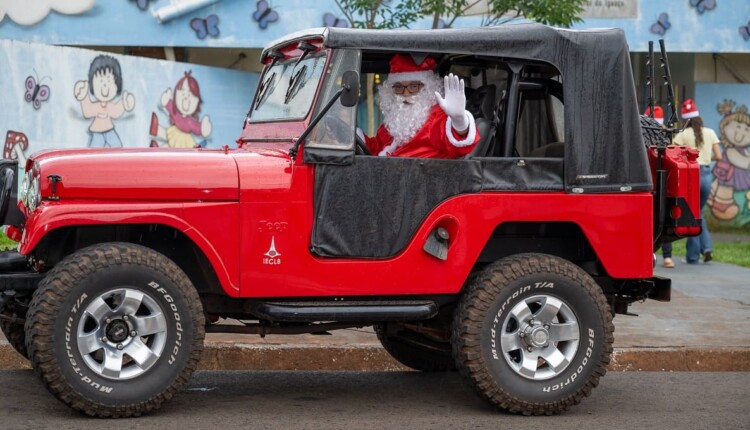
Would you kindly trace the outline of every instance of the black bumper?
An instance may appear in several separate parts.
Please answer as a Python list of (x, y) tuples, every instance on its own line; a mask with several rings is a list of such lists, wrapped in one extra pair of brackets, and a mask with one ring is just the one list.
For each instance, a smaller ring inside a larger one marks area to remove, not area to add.
[(2, 251), (0, 254), (0, 294), (9, 291), (13, 291), (17, 294), (24, 294), (32, 292), (36, 289), (39, 282), (45, 275), (37, 272), (29, 268), (25, 257), (15, 251)]
[(669, 302), (671, 299), (671, 279), (662, 277), (656, 276), (648, 280), (653, 282), (653, 286), (648, 294), (648, 299), (665, 302)]

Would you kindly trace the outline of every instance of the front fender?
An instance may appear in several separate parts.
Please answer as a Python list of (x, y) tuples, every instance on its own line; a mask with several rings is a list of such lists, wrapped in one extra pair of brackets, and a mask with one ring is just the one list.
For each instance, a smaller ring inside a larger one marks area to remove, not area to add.
[(171, 227), (183, 233), (201, 249), (212, 266), (223, 289), (231, 296), (235, 297), (239, 295), (239, 263), (237, 253), (238, 245), (231, 240), (216, 240), (216, 236), (222, 239), (232, 238), (226, 232), (237, 231), (238, 215), (238, 205), (234, 202), (190, 203), (119, 203), (103, 205), (99, 203), (66, 201), (64, 205), (57, 202), (44, 204), (31, 213), (27, 220), (19, 247), (19, 253), (26, 255), (34, 250), (44, 236), (57, 229), (74, 226), (104, 226), (134, 224), (157, 224)]

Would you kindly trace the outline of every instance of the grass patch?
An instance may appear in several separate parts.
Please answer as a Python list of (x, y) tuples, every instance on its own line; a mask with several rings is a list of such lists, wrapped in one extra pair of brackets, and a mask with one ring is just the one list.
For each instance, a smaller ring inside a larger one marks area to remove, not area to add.
[[(750, 242), (740, 240), (724, 242), (718, 242), (714, 240), (713, 243), (714, 247), (713, 254), (714, 261), (746, 267), (750, 268)], [(686, 239), (673, 242), (673, 255), (686, 256)]]
[(8, 238), (4, 233), (0, 233), (0, 250), (14, 249), (17, 247), (18, 243)]

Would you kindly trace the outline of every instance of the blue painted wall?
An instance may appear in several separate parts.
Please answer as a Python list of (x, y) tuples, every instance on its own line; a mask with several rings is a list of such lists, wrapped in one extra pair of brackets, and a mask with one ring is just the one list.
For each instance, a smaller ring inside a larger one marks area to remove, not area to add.
[[(51, 4), (60, 2), (75, 3), (93, 3), (92, 7), (81, 14), (69, 15), (52, 12), (35, 25), (19, 25), (9, 15), (0, 21), (0, 38), (22, 40), (53, 44), (80, 45), (138, 46), (262, 47), (273, 40), (290, 32), (323, 25), (323, 15), (329, 11), (341, 17), (334, 0), (273, 0), (267, 3), (279, 18), (274, 22), (268, 22), (265, 30), (253, 16), (262, 2), (251, 0), (209, 0), (217, 3), (191, 12), (162, 24), (152, 14), (172, 5), (201, 0), (45, 0)], [(715, 0), (716, 7), (700, 13), (698, 8), (691, 6), (691, 0), (591, 0), (604, 4), (612, 4), (637, 2), (637, 18), (590, 18), (573, 28), (620, 27), (625, 30), (632, 51), (643, 51), (647, 50), (647, 42), (660, 36), (653, 33), (652, 28), (664, 12), (668, 15), (669, 27), (664, 34), (671, 52), (750, 52), (750, 40), (744, 40), (740, 32), (741, 27), (750, 27), (750, 0)], [(205, 18), (214, 14), (219, 22), (215, 25), (208, 25), (212, 30), (202, 40), (198, 37), (206, 27), (199, 21), (195, 23), (198, 31), (191, 27), (192, 20)], [(473, 16), (459, 19), (454, 27), (478, 26), (482, 18)], [(414, 24), (412, 28), (429, 28), (431, 20), (426, 19)], [(146, 10), (139, 9), (138, 2), (145, 4)], [(12, 3), (26, 4), (20, 0)]]

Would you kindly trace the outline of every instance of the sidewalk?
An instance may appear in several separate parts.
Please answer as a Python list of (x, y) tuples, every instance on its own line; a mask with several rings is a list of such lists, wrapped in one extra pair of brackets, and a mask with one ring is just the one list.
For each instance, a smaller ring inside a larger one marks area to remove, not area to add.
[[(750, 269), (716, 262), (696, 265), (678, 264), (675, 269), (664, 269), (659, 259), (654, 275), (672, 278), (672, 301), (668, 303), (649, 301), (632, 305), (629, 311), (640, 316), (616, 315), (615, 320), (615, 349), (610, 370), (698, 371), (750, 371)], [(365, 371), (405, 370), (383, 350), (371, 328), (333, 331), (331, 335), (270, 335), (264, 338), (252, 335), (208, 334), (200, 366), (204, 370), (340, 370)], [(0, 335), (0, 368), (28, 368), (29, 364)]]

